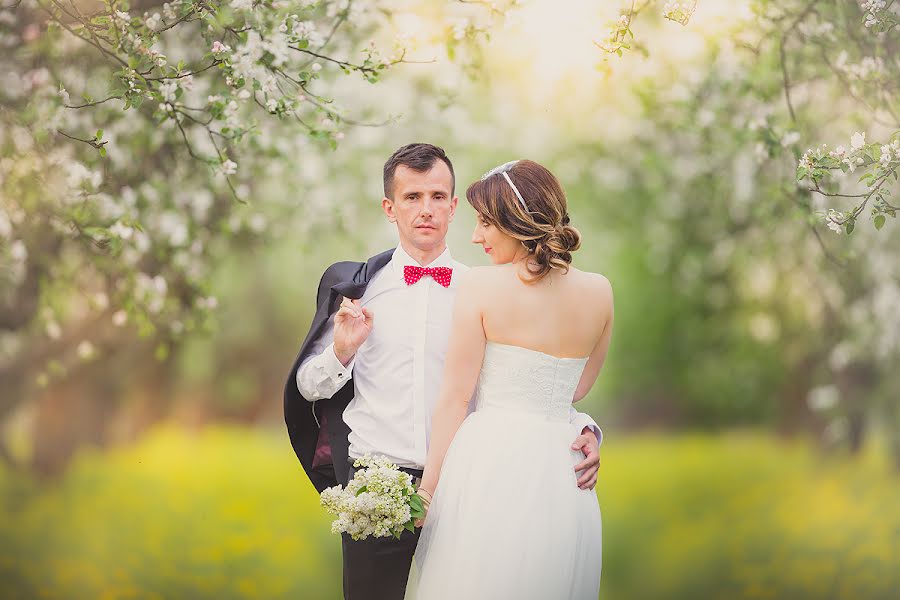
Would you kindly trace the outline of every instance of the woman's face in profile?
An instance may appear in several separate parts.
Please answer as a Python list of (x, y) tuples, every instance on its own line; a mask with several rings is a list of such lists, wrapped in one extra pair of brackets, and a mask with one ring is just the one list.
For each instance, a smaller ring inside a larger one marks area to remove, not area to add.
[(476, 225), (472, 237), (472, 242), (481, 245), (494, 264), (505, 264), (513, 261), (521, 245), (516, 239), (502, 232), (479, 214), (476, 218)]

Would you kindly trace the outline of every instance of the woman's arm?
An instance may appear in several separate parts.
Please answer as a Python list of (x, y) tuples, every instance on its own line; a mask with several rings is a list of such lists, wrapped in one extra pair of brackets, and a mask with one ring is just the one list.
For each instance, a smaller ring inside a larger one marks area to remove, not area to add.
[(599, 339), (590, 355), (574, 394), (573, 402), (577, 402), (585, 397), (595, 382), (605, 361), (608, 351), (612, 334), (614, 314), (612, 286), (604, 276), (599, 276), (599, 288), (596, 296), (596, 302), (604, 313), (604, 319), (605, 325)]
[(473, 269), (465, 274), (461, 279), (455, 300), (454, 312), (441, 389), (432, 419), (432, 428), (426, 462), (420, 489), (431, 495), (437, 486), (443, 460), (453, 438), (468, 413), (468, 404), (473, 394), (483, 362), (486, 342), (479, 299), (484, 296), (479, 292), (477, 269)]

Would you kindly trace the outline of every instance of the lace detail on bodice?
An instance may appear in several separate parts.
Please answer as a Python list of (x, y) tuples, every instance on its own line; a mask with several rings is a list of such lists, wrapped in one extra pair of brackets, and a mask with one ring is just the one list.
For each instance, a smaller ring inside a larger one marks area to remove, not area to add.
[(529, 413), (556, 421), (568, 421), (575, 390), (588, 358), (560, 358), (531, 349), (487, 341), (484, 359), (476, 390), (476, 410), (483, 410), (487, 408)]

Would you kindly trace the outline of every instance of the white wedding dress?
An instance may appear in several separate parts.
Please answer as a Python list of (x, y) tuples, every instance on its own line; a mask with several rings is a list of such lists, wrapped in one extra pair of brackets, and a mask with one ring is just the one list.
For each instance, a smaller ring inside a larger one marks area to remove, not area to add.
[(464, 420), (444, 458), (439, 484), (418, 543), (406, 590), (406, 599), (490, 600), (536, 600), (597, 599), (599, 591), (602, 539), (600, 508), (594, 490), (579, 490), (574, 466), (583, 460), (583, 454), (570, 448), (579, 433), (569, 422), (570, 406), (587, 358), (560, 358), (533, 350), (488, 341), (477, 387), (475, 411)]

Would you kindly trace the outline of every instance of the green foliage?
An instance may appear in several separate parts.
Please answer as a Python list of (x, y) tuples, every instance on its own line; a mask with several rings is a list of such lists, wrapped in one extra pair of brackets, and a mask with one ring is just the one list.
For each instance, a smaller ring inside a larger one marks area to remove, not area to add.
[[(135, 446), (106, 454), (84, 453), (63, 481), (47, 487), (8, 472), (0, 473), (0, 507), (6, 517), (0, 522), (0, 572), (5, 598), (267, 598), (338, 598), (340, 594), (340, 539), (330, 533), (329, 518), (293, 456), (285, 436), (228, 428), (213, 428), (197, 433), (162, 427)], [(897, 590), (900, 560), (895, 551), (900, 535), (900, 483), (884, 462), (884, 453), (871, 451), (858, 460), (819, 457), (805, 442), (785, 443), (757, 433), (618, 438), (607, 431), (598, 490), (604, 521), (604, 560), (601, 598), (689, 600), (708, 598), (792, 600), (810, 598), (886, 600)]]

